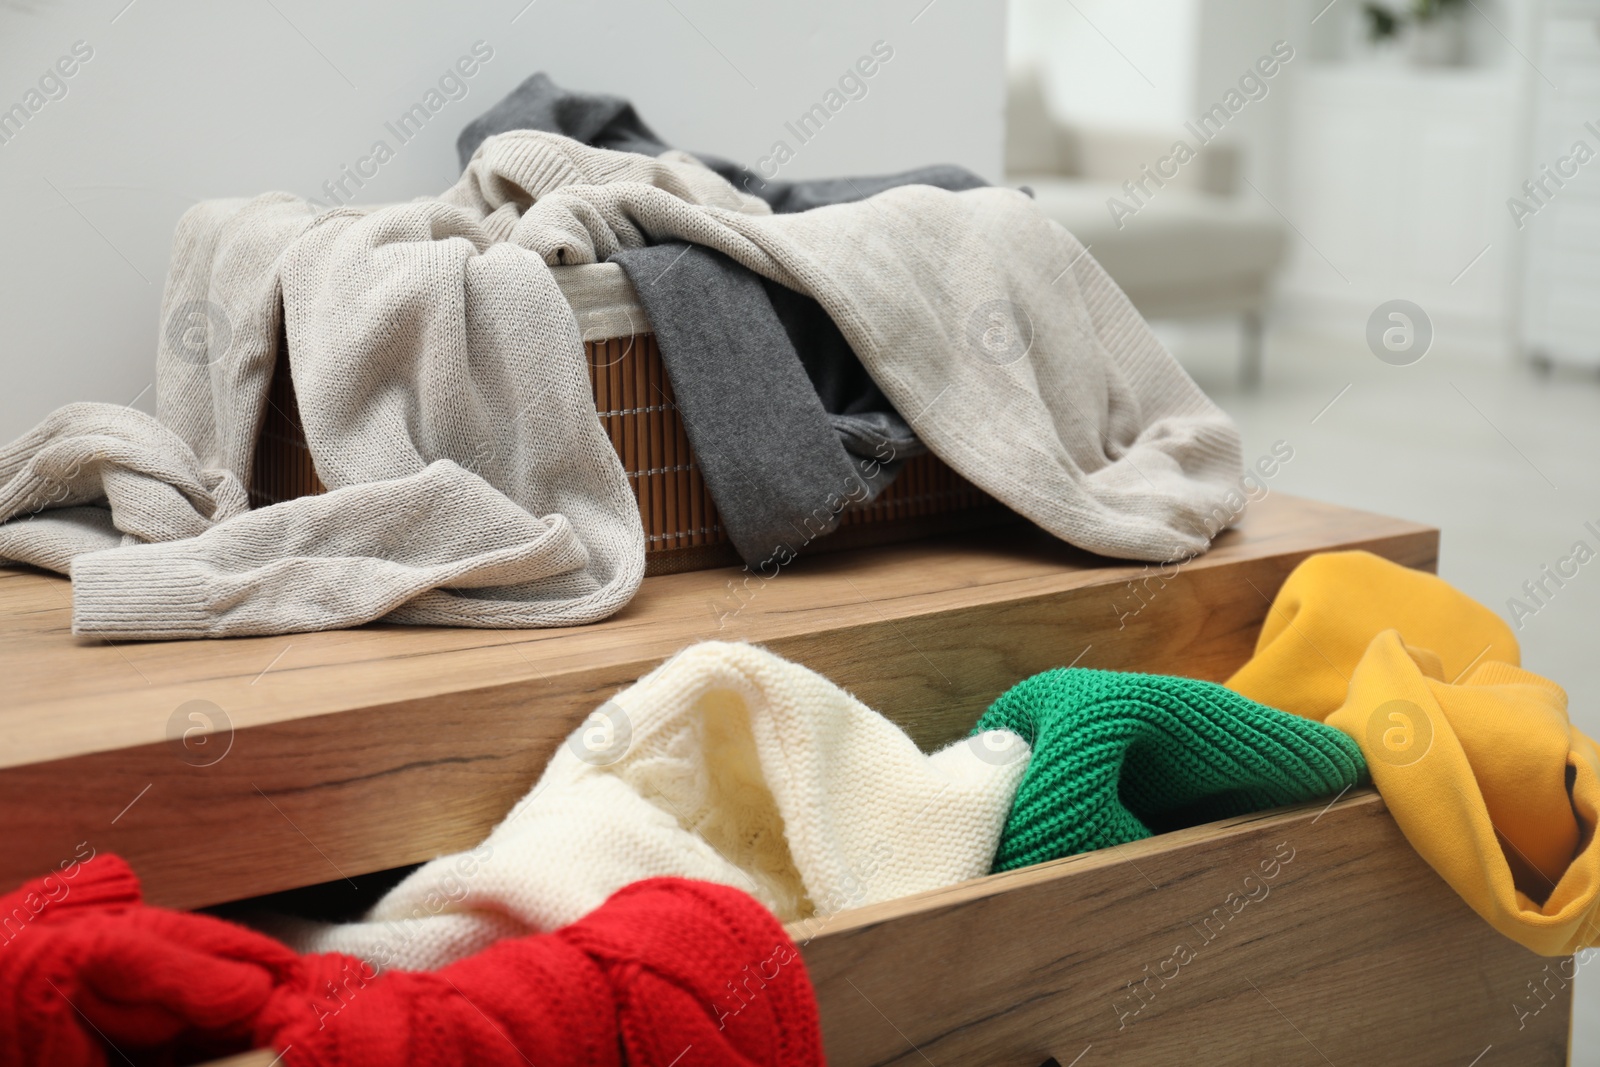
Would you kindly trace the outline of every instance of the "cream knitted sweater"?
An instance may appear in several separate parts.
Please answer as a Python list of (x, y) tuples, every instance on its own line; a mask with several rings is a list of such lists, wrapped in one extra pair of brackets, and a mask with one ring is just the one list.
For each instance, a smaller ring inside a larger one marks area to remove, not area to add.
[(559, 749), (538, 782), (477, 849), (433, 860), (401, 882), (359, 922), (337, 925), (275, 921), (267, 925), (302, 951), (344, 951), (394, 967), (433, 968), (469, 954), (498, 938), (554, 929), (581, 917), (622, 886), (650, 876), (674, 875), (723, 883), (751, 893), (787, 922), (813, 918), (986, 874), (1028, 756), (1026, 744), (1012, 734), (964, 740), (928, 756), (897, 727), (822, 676), (754, 646), (711, 642), (689, 647), (600, 707)]
[[(1164, 561), (1201, 552), (1239, 470), (1238, 432), (1162, 349), (1120, 292), (1074, 239), (1017, 192), (902, 187), (859, 202), (781, 217), (680, 152), (656, 159), (595, 149), (553, 134), (519, 130), (485, 141), (456, 186), (436, 200), (316, 215), (307, 202), (282, 194), (198, 205), (180, 223), (163, 310), (156, 433), (136, 411), (74, 404), (0, 454), (0, 556), (73, 572), (75, 632), (158, 638), (270, 633), (351, 625), (381, 616), (415, 624), (554, 626), (603, 618), (631, 598), (643, 573), (643, 534), (624, 474), (592, 411), (578, 330), (548, 265), (597, 262), (620, 248), (676, 237), (707, 245), (822, 302), (879, 384), (932, 450), (977, 484), (1064, 540), (1106, 555)], [(338, 506), (301, 499), (240, 515), (268, 386), (284, 336), (314, 463)], [(416, 499), (416, 491), (447, 493), (460, 512)], [(326, 597), (307, 596), (308, 576), (327, 584)]]

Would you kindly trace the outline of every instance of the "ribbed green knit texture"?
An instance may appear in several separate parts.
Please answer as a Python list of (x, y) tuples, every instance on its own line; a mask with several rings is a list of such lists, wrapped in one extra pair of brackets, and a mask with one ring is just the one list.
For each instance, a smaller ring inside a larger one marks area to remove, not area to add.
[(1082, 669), (1056, 669), (1028, 678), (1000, 696), (973, 731), (1008, 730), (1027, 740), (1033, 752), (997, 848), (993, 871), (1007, 870), (1149, 837), (1153, 834), (1231, 816), (1333, 795), (1367, 780), (1367, 768), (1356, 742), (1335, 728), (1261, 705), (1217, 684), (1176, 677)]

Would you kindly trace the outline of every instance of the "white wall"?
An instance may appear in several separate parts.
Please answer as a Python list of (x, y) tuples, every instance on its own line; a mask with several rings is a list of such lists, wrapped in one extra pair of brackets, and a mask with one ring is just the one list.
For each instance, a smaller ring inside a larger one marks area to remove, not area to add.
[(1516, 237), (1503, 204), (1513, 184), (1517, 83), (1504, 71), (1417, 72), (1328, 65), (1301, 71), (1289, 136), (1290, 157), (1289, 194), (1282, 207), (1300, 230), (1281, 289), (1283, 317), (1323, 330), (1359, 336), (1372, 309), (1388, 299), (1403, 298), (1419, 303), (1431, 317), (1442, 347), (1483, 360), (1506, 358), (1512, 294), (1508, 262)]
[[(1138, 129), (1174, 138), (1187, 137), (1182, 124), (1219, 101), (1260, 56), (1269, 53), (1275, 41), (1288, 37), (1286, 7), (1281, 0), (1142, 0), (1138, 3), (1092, 0), (1064, 4), (1057, 0), (1013, 0), (1008, 31), (1008, 61), (1014, 66), (1033, 65), (1042, 69), (1052, 109), (1063, 118), (1086, 126)], [(1272, 197), (1281, 186), (1283, 122), (1287, 109), (1282, 86), (1287, 79), (1275, 79), (1269, 86), (1270, 104), (1253, 104), (1227, 130), (1225, 138), (1243, 145), (1246, 175)]]
[(1276, 41), (1285, 40), (1295, 51), (1295, 58), (1281, 68), (1281, 74), (1267, 82), (1268, 96), (1244, 109), (1228, 126), (1227, 136), (1242, 147), (1245, 177), (1275, 202), (1281, 197), (1285, 167), (1284, 136), (1290, 111), (1289, 98), (1300, 64), (1307, 62), (1307, 42), (1291, 30), (1287, 5), (1281, 0), (1200, 0), (1197, 21), (1193, 111), (1204, 111), (1220, 100), (1261, 57), (1271, 54)]
[(1064, 118), (1092, 126), (1121, 126), (1166, 132), (1190, 117), (1196, 64), (1196, 41), (1199, 0), (1076, 0), (1070, 5), (1057, 0), (1012, 0), (1008, 39), (1009, 60), (1014, 64), (1033, 63), (1043, 70), (1051, 106)]
[[(226, 4), (157, 0), (12, 0), (0, 3), (0, 110), (22, 100), (47, 69), (81, 39), (94, 53), (65, 83), (66, 96), (46, 102), (0, 151), (0, 442), (18, 436), (59, 404), (82, 399), (128, 403), (151, 385), (160, 297), (174, 224), (198, 200), (280, 189), (311, 196), (388, 135), (383, 125), (422, 98), (454, 61), (482, 39), (494, 55), (466, 84), (467, 96), (448, 103), (359, 191), (358, 202), (403, 200), (443, 189), (458, 173), (454, 145), (459, 129), (531, 73), (543, 69), (565, 86), (622, 93), (668, 141), (754, 163), (784, 134), (783, 123), (821, 99), (850, 65), (882, 39), (895, 54), (782, 172), (783, 178), (878, 172), (949, 160), (998, 178), (1002, 143), (1004, 7), (1000, 0), (839, 0), (752, 4), (729, 0), (511, 0), (319, 4), (309, 0), (257, 0)], [(149, 410), (153, 388), (138, 403)]]
[(1280, 290), (1279, 321), (1331, 333), (1359, 335), (1371, 310), (1386, 299), (1405, 298), (1421, 304), (1432, 318), (1439, 344), (1469, 359), (1504, 360), (1508, 352), (1517, 274), (1516, 238), (1504, 205), (1522, 167), (1531, 69), (1518, 53), (1529, 54), (1526, 0), (1482, 0), (1466, 13), (1471, 66), (1456, 68), (1418, 68), (1406, 61), (1405, 43), (1377, 53), (1364, 44), (1359, 9), (1340, 4), (1312, 27), (1308, 21), (1326, 0), (1300, 0), (1294, 16), (1313, 53), (1297, 72), (1284, 145), (1288, 161), (1282, 208), (1299, 229)]

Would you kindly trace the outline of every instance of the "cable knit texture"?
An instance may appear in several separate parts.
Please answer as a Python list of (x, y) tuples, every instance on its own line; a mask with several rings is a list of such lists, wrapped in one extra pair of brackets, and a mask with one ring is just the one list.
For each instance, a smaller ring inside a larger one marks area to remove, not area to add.
[(188, 1062), (258, 1047), (277, 1049), (285, 1067), (515, 1067), (532, 1063), (547, 1067), (822, 1065), (817, 1008), (803, 962), (781, 926), (751, 898), (729, 888), (660, 878), (622, 889), (588, 918), (554, 934), (510, 940), (435, 973), (375, 972), (358, 959), (331, 955), (299, 957), (277, 941), (220, 919), (144, 906), (132, 871), (116, 856), (100, 856), (24, 886), (0, 899), (3, 914), (26, 916), (0, 954), (0, 1061), (12, 1067), (96, 1067), (125, 1062)]
[(1338, 728), (1360, 744), (1388, 809), (1414, 848), (1469, 905), (1500, 932), (1543, 955), (1560, 956), (1600, 944), (1600, 747), (1570, 722), (1565, 692), (1558, 685), (1518, 667), (1520, 651), (1510, 628), (1491, 611), (1436, 577), (1360, 551), (1315, 555), (1295, 568), (1277, 595), (1252, 660), (1227, 683), (1254, 697)]
[(478, 849), (426, 863), (380, 901), (361, 922), (341, 925), (274, 923), (267, 926), (304, 951), (339, 951), (410, 968), (436, 967), (480, 949), (497, 938), (560, 927), (588, 912), (621, 886), (650, 876), (675, 875), (730, 885), (752, 894), (785, 921), (796, 921), (985, 875), (1018, 781), (1027, 767), (1027, 749), (1009, 737), (957, 743), (929, 757), (892, 723), (813, 671), (746, 644), (706, 643), (690, 647), (603, 705), (559, 749), (540, 780)]
[(1251, 702), (1217, 684), (1175, 677), (1066, 668), (1033, 676), (1004, 693), (977, 724), (977, 731), (1011, 731), (1027, 741), (1033, 753), (995, 855), (994, 870), (1006, 870), (1137, 840), (1176, 828), (1335, 794), (1367, 779), (1358, 746), (1336, 730)]

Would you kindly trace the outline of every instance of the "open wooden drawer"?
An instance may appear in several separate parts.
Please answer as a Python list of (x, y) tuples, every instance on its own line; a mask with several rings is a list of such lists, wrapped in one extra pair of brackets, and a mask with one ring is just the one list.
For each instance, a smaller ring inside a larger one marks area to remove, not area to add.
[[(71, 638), (67, 583), (33, 571), (0, 569), (0, 676), (8, 681), (0, 721), (0, 803), (9, 818), (0, 889), (40, 873), (87, 841), (133, 862), (152, 902), (193, 908), (411, 863), (475, 844), (532, 783), (557, 744), (596, 705), (686, 643), (709, 638), (754, 640), (824, 673), (903, 725), (927, 748), (964, 733), (995, 695), (1028, 674), (1065, 663), (1223, 679), (1247, 657), (1271, 599), (1293, 566), (1313, 552), (1360, 547), (1417, 568), (1435, 566), (1437, 530), (1274, 494), (1175, 576), (1096, 558), (1019, 528), (805, 559), (767, 583), (744, 585), (741, 570), (653, 576), (626, 610), (598, 626), (546, 631), (473, 631), (374, 626), (343, 632), (215, 642), (114, 645)], [(1492, 932), (1413, 854), (1374, 793), (1357, 791), (1329, 805), (1241, 817), (793, 926), (819, 994), (830, 1061), (837, 1064), (1235, 1064), (1558, 1064), (1566, 1061), (1571, 992), (1558, 967)]]
[[(830, 1065), (1027, 1067), (1133, 1063), (1162, 1067), (1233, 1064), (1467, 1065), (1489, 1062), (1526, 1066), (1566, 1064), (1572, 1002), (1555, 961), (1536, 957), (1479, 920), (1409, 848), (1374, 791), (1362, 789), (1335, 802), (1243, 817), (791, 925), (817, 992)], [(218, 1062), (232, 1067), (272, 1067), (276, 1055), (263, 1051)]]

